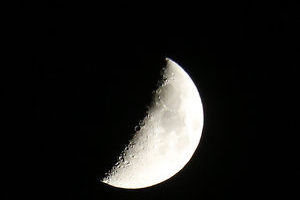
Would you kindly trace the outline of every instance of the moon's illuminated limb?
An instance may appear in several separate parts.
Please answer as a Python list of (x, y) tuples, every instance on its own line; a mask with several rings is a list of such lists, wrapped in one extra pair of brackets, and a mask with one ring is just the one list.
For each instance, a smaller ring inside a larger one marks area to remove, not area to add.
[(130, 140), (128, 145), (121, 154), (118, 161), (102, 180), (103, 182), (116, 187), (134, 189), (148, 187), (164, 181), (170, 178), (183, 168), (191, 158), (199, 143), (202, 132), (203, 124), (203, 110), (201, 100), (197, 89), (189, 75), (175, 62), (167, 58), (167, 63), (163, 73), (163, 83), (155, 92), (154, 98), (152, 104), (147, 112), (147, 114), (140, 125), (140, 130), (135, 133), (134, 137)]

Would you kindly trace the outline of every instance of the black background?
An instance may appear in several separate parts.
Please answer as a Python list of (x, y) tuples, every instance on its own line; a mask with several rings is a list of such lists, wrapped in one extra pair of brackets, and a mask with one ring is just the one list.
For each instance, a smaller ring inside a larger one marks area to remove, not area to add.
[[(8, 71), (12, 71), (9, 78), (2, 72), (3, 88), (7, 91), (3, 124), (9, 126), (4, 132), (8, 139), (4, 141), (4, 164), (5, 199), (12, 199), (19, 196), (34, 199), (175, 199), (216, 199), (291, 198), (298, 184), (294, 183), (299, 177), (296, 122), (296, 102), (299, 59), (299, 7), (286, 1), (274, 1), (267, 3), (249, 1), (188, 4), (113, 3), (109, 4), (73, 1), (41, 2), (30, 3), (22, 1), (16, 4), (16, 10), (9, 17), (14, 20), (9, 26), (7, 40), (9, 44), (8, 53), (12, 53)], [(201, 141), (191, 161), (175, 176), (161, 184), (140, 190), (127, 190), (111, 187), (99, 182), (99, 178), (110, 168), (132, 134), (137, 123), (143, 117), (159, 78), (166, 57), (173, 59), (189, 73), (198, 88), (203, 102), (205, 119)]]

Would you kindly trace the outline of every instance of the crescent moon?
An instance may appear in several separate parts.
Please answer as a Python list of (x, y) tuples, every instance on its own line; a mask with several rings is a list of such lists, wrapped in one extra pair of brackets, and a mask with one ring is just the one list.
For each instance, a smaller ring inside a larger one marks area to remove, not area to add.
[(188, 163), (195, 151), (200, 141), (202, 133), (204, 117), (202, 104), (200, 96), (196, 87), (189, 75), (176, 63), (170, 59), (166, 57), (166, 66), (163, 70), (161, 84), (154, 93), (154, 97), (144, 119), (140, 121), (138, 128), (129, 143), (119, 157), (117, 162), (110, 171), (106, 173), (104, 177), (101, 181), (112, 186), (120, 188), (133, 189), (143, 188), (155, 185), (164, 181), (175, 175)]

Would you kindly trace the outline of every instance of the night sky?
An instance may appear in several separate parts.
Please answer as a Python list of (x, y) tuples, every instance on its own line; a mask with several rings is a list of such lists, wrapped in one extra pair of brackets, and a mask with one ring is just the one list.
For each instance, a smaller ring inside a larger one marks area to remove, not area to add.
[[(205, 200), (278, 198), (291, 199), (297, 186), (293, 181), (299, 179), (297, 142), (296, 119), (296, 96), (299, 91), (297, 84), (299, 61), (299, 7), (286, 1), (272, 1), (264, 4), (251, 1), (198, 3), (192, 5), (170, 4), (131, 4), (127, 3), (106, 5), (92, 2), (66, 1), (30, 3), (21, 0), (16, 6), (8, 32), (9, 51), (12, 55), (8, 69), (12, 73), (2, 73), (3, 87), (6, 93), (3, 124), (9, 127), (3, 132), (7, 139), (3, 140), (5, 199), (21, 198), (40, 199), (86, 200), (111, 199), (194, 199)], [(200, 144), (189, 163), (175, 176), (158, 185), (140, 190), (127, 190), (115, 188), (99, 182), (99, 178), (110, 169), (134, 132), (134, 128), (144, 116), (160, 77), (160, 71), (165, 63), (165, 56), (173, 59), (189, 73), (199, 91), (204, 107), (204, 127)]]

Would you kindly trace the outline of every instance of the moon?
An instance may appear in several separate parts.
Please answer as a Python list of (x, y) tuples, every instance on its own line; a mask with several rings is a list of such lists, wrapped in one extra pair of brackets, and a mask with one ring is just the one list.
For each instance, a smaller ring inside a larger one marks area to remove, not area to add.
[(166, 58), (166, 65), (162, 71), (162, 80), (159, 87), (154, 92), (152, 103), (148, 108), (144, 119), (140, 121), (135, 131), (134, 135), (120, 155), (115, 165), (104, 176), (101, 181), (109, 185), (120, 188), (133, 189), (143, 188), (153, 186), (166, 180), (178, 173), (189, 161), (194, 153), (200, 141), (202, 133), (204, 117), (201, 99), (196, 86), (190, 77), (179, 65), (169, 58)]

